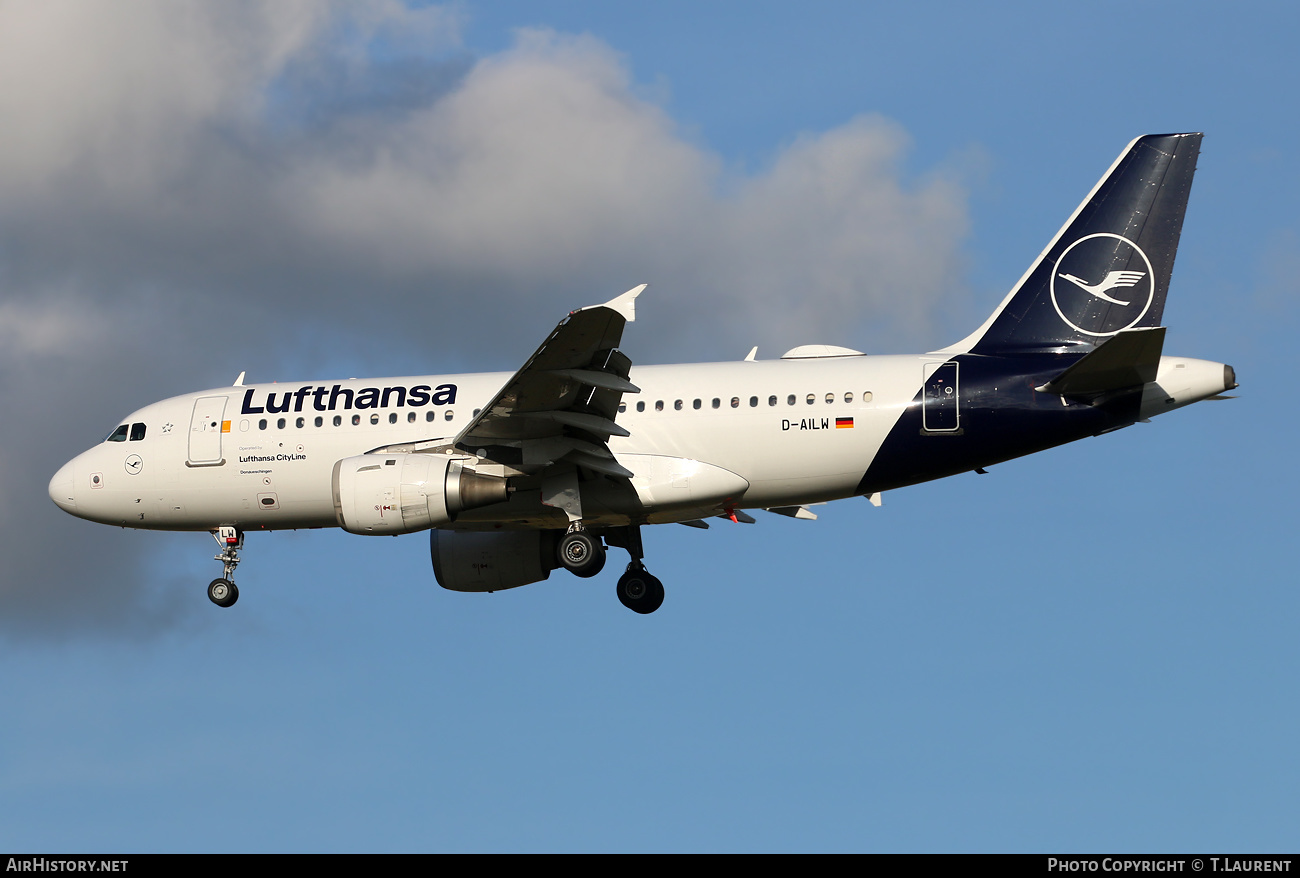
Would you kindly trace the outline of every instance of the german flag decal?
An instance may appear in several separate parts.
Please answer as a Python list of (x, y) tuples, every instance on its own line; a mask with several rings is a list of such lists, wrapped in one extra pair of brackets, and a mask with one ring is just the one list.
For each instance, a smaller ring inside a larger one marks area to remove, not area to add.
[(851, 429), (854, 427), (854, 420), (851, 416), (847, 418), (836, 418), (836, 429), (848, 428)]

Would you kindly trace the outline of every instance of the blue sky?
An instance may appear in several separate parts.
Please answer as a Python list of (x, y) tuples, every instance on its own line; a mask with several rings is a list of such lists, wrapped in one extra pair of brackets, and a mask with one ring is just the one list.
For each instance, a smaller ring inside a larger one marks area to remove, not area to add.
[[(1295, 847), (1300, 716), (1287, 684), (1300, 670), (1293, 552), (1296, 412), (1275, 402), (1300, 315), (1292, 7), (1282, 4), (905, 5), (496, 3), (444, 7), (136, 4), (131, 8), (9, 4), (0, 18), (0, 391), (12, 416), (0, 431), (0, 702), (0, 848), (54, 851), (1277, 851)], [(1242, 384), (1238, 400), (1201, 404), (1120, 432), (964, 476), (817, 509), (821, 520), (648, 529), (646, 562), (668, 589), (659, 613), (634, 617), (613, 596), (616, 563), (594, 581), (566, 576), (494, 596), (450, 594), (433, 582), (425, 535), (371, 541), (334, 531), (250, 536), (235, 609), (212, 608), (202, 588), (218, 571), (210, 536), (116, 531), (64, 516), (44, 494), (50, 473), (141, 404), (250, 375), (250, 380), (515, 368), (565, 312), (651, 281), (623, 347), (635, 362), (729, 359), (821, 341), (892, 353), (952, 343), (990, 311), (1126, 143), (1142, 132), (1206, 132), (1166, 313), (1168, 352), (1232, 363)], [(821, 244), (842, 235), (863, 245), (847, 255)]]

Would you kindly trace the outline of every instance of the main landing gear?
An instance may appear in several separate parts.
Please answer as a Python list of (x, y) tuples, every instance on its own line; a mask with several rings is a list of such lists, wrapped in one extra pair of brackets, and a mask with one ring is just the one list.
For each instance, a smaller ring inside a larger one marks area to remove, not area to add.
[(557, 552), (559, 563), (575, 575), (584, 578), (594, 577), (603, 569), (606, 558), (605, 548), (599, 539), (591, 536), (580, 524), (576, 524), (558, 541)]
[(239, 591), (232, 579), (234, 571), (240, 560), (238, 554), (243, 545), (244, 533), (234, 527), (221, 527), (211, 533), (222, 550), (214, 559), (224, 563), (224, 577), (213, 580), (208, 587), (208, 597), (216, 605), (225, 608), (234, 605), (239, 598)]
[(624, 606), (640, 614), (652, 613), (660, 607), (663, 602), (665, 594), (661, 581), (647, 572), (641, 561), (632, 561), (628, 566), (626, 571), (619, 579), (617, 585), (617, 594), (620, 601)]
[[(623, 605), (640, 614), (654, 613), (664, 601), (664, 588), (660, 580), (648, 573), (642, 561), (643, 549), (638, 525), (607, 529), (603, 538), (612, 546), (627, 549), (632, 559), (617, 584), (616, 591), (619, 600)], [(599, 537), (593, 537), (576, 521), (558, 542), (557, 555), (560, 566), (583, 578), (595, 576), (605, 566), (606, 550)]]

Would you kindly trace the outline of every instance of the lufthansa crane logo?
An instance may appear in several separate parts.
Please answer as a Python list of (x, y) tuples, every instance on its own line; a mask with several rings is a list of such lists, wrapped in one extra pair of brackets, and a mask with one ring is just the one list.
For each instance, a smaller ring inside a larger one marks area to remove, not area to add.
[(1065, 249), (1053, 269), (1050, 285), (1052, 303), (1061, 319), (1078, 332), (1095, 337), (1107, 337), (1134, 326), (1145, 316), (1155, 298), (1154, 272), (1147, 256), (1135, 243), (1120, 235), (1111, 233), (1096, 233), (1081, 238)]

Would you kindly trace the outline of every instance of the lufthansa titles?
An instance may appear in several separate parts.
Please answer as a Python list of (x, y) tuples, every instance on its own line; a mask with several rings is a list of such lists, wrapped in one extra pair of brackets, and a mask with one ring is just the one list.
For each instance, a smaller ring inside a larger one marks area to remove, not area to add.
[[(356, 390), (336, 384), (331, 387), (307, 385), (295, 390), (265, 392), (255, 388), (248, 388), (243, 399), (241, 413), (246, 415), (269, 413), (301, 412), (305, 409), (323, 411), (435, 405), (450, 405), (456, 402), (457, 388), (456, 384), (443, 384), (436, 387), (425, 384), (409, 387), (400, 386), (379, 388), (367, 387)], [(264, 392), (264, 399), (257, 399)]]

